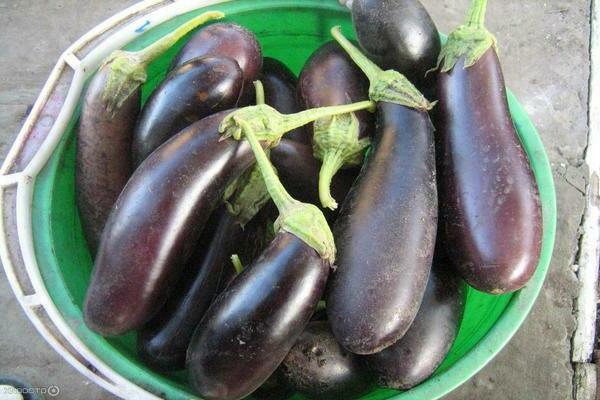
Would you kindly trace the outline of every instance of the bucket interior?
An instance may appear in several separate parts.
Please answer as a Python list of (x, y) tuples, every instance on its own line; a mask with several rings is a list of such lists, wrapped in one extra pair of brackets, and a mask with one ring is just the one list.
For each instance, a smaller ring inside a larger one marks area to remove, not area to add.
[[(41, 272), (51, 296), (69, 324), (86, 345), (106, 363), (126, 378), (155, 393), (170, 399), (190, 398), (193, 392), (188, 385), (185, 373), (158, 374), (145, 367), (137, 356), (134, 334), (111, 339), (106, 339), (90, 331), (83, 323), (82, 306), (92, 267), (92, 261), (85, 242), (75, 202), (75, 157), (78, 108), (58, 148), (36, 181), (34, 197), (34, 239)], [(353, 36), (350, 14), (335, 1), (309, 0), (296, 1), (274, 0), (240, 0), (208, 8), (222, 10), (227, 14), (226, 20), (238, 23), (255, 32), (263, 47), (264, 55), (282, 60), (297, 74), (314, 49), (331, 39), (329, 29), (335, 25), (341, 25), (348, 38)], [(465, 313), (458, 337), (448, 356), (436, 373), (438, 375), (450, 368), (481, 340), (497, 321), (511, 300), (512, 295), (490, 296), (469, 288)], [(148, 80), (143, 89), (144, 102), (164, 77), (169, 63), (185, 40), (183, 40), (150, 66)], [(139, 49), (163, 35), (177, 25), (205, 10), (198, 10), (193, 13), (176, 18), (147, 32), (129, 45), (128, 49)], [(378, 389), (363, 398), (374, 399), (386, 399), (398, 395), (398, 391)]]

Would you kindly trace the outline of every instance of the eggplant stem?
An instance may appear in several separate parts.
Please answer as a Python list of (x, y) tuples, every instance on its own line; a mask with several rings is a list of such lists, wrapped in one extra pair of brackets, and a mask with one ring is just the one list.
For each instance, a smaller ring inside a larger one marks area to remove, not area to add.
[(284, 120), (285, 132), (288, 132), (306, 125), (319, 119), (331, 117), (342, 114), (347, 114), (366, 109), (372, 111), (375, 109), (375, 102), (367, 100), (365, 101), (344, 105), (324, 107), (306, 110), (295, 114), (284, 115)]
[(284, 231), (291, 233), (312, 248), (324, 259), (333, 265), (336, 253), (335, 242), (330, 228), (322, 212), (315, 205), (302, 203), (294, 199), (284, 188), (276, 174), (266, 154), (252, 130), (252, 126), (242, 119), (238, 122), (253, 151), (258, 165), (262, 173), (267, 189), (279, 211), (279, 216), (275, 224), (275, 232)]
[(109, 68), (108, 75), (102, 98), (107, 110), (112, 114), (123, 105), (126, 100), (147, 80), (147, 70), (148, 65), (188, 33), (199, 26), (209, 21), (223, 18), (226, 15), (218, 11), (210, 11), (202, 14), (181, 25), (173, 31), (140, 51), (134, 52), (119, 50), (113, 52), (103, 63), (100, 69)]
[(264, 105), (265, 103), (265, 95), (264, 86), (260, 80), (257, 80), (253, 82), (255, 88), (256, 96), (256, 104), (259, 105)]
[(285, 133), (305, 125), (318, 119), (367, 109), (374, 112), (375, 103), (368, 101), (362, 102), (340, 106), (327, 107), (312, 109), (294, 114), (285, 115), (280, 113), (272, 107), (266, 104), (245, 107), (232, 112), (224, 118), (219, 128), (219, 132), (223, 135), (224, 138), (232, 137), (237, 140), (241, 139), (243, 131), (241, 123), (244, 122), (252, 131), (258, 140), (268, 142), (270, 147), (278, 143)]
[(457, 28), (448, 36), (448, 40), (442, 49), (439, 56), (437, 65), (435, 69), (440, 69), (441, 72), (447, 72), (452, 70), (461, 58), (464, 58), (464, 69), (468, 68), (476, 64), (479, 59), (491, 48), (498, 53), (497, 42), (495, 36), (488, 31), (484, 25), (487, 6), (487, 0), (472, 0), (472, 2), (465, 23)]
[(217, 11), (209, 11), (198, 16), (181, 25), (173, 31), (145, 48), (139, 52), (141, 62), (146, 65), (151, 62), (171, 47), (191, 31), (211, 20), (221, 19), (225, 17), (224, 13)]
[(334, 38), (348, 54), (351, 58), (365, 74), (370, 81), (369, 96), (372, 101), (379, 102), (387, 102), (401, 105), (423, 111), (431, 110), (435, 104), (428, 101), (423, 95), (405, 76), (398, 72), (393, 70), (383, 70), (370, 60), (342, 34), (340, 26), (336, 26), (331, 29), (331, 33)]
[(366, 57), (360, 50), (343, 35), (341, 30), (341, 26), (336, 26), (331, 29), (331, 33), (334, 38), (346, 52), (355, 63), (365, 74), (369, 80), (375, 80), (378, 74), (382, 73), (384, 71), (373, 62)]
[(241, 126), (244, 132), (246, 139), (251, 147), (256, 159), (256, 162), (262, 174), (266, 187), (278, 210), (282, 210), (290, 207), (296, 201), (286, 190), (281, 183), (271, 163), (262, 147), (253, 132), (251, 128), (245, 121), (241, 120), (242, 121), (237, 121)]
[(331, 194), (331, 189), (332, 179), (341, 168), (345, 165), (345, 161), (343, 151), (337, 151), (333, 150), (325, 153), (319, 176), (319, 196), (322, 206), (329, 209), (334, 210), (338, 209), (338, 204)]
[(370, 138), (360, 139), (360, 123), (354, 112), (317, 120), (314, 124), (313, 151), (314, 156), (323, 162), (321, 168), (319, 180), (319, 195), (322, 206), (333, 210), (337, 209), (337, 204), (331, 195), (330, 188), (332, 179), (339, 170), (346, 166), (360, 166), (364, 159), (364, 151), (370, 144)]
[(487, 0), (472, 0), (468, 16), (466, 21), (466, 25), (471, 27), (478, 28), (484, 28), (485, 18), (487, 6)]
[(240, 274), (243, 270), (244, 268), (240, 258), (239, 255), (235, 254), (233, 254), (230, 258), (234, 268), (237, 274)]

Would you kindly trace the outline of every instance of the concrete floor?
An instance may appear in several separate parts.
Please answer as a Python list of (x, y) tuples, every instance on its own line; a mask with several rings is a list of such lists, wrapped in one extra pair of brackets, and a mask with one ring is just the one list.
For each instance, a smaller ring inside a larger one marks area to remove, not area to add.
[[(587, 175), (583, 160), (588, 135), (587, 112), (589, 65), (589, 20), (590, 0), (505, 0), (490, 2), (488, 28), (497, 34), (507, 81), (538, 127), (551, 159), (559, 198), (559, 215), (557, 245), (548, 279), (533, 312), (523, 327), (502, 353), (480, 373), (449, 396), (445, 400), (564, 400), (573, 398), (573, 370), (570, 361), (570, 341), (574, 327), (573, 305), (578, 283), (573, 271), (585, 202), (584, 195)], [(75, 0), (0, 0), (0, 154), (4, 155), (12, 143), (29, 106), (35, 99), (60, 53), (79, 36), (109, 16), (135, 2), (130, 0), (79, 1)], [(12, 375), (29, 381), (36, 387), (56, 385), (62, 390), (57, 399), (84, 399), (107, 400), (115, 397), (87, 381), (55, 354), (29, 323), (13, 297), (4, 275), (0, 273), (0, 308), (2, 315), (0, 326), (0, 375)], [(462, 20), (468, 0), (423, 0), (442, 30), (448, 31)]]

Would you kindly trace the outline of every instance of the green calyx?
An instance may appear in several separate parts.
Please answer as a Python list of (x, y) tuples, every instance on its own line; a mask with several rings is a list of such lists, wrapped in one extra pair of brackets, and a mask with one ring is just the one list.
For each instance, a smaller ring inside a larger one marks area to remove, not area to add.
[(259, 167), (256, 165), (251, 168), (235, 182), (235, 186), (227, 189), (225, 196), (225, 203), (229, 213), (233, 216), (238, 224), (243, 228), (255, 217), (266, 204), (270, 200), (270, 196), (267, 190)]
[(279, 210), (280, 214), (275, 222), (274, 227), (277, 232), (284, 231), (293, 234), (318, 252), (322, 258), (328, 260), (332, 266), (335, 261), (336, 251), (334, 237), (322, 212), (319, 208), (311, 204), (296, 201)]
[(460, 59), (464, 57), (464, 68), (468, 68), (476, 64), (479, 59), (491, 48), (498, 52), (497, 41), (494, 35), (485, 28), (484, 24), (487, 0), (473, 0), (471, 6), (466, 22), (450, 34), (447, 42), (440, 53), (436, 69), (441, 68), (441, 72), (446, 72), (451, 71)]
[[(270, 200), (270, 196), (268, 192), (259, 167), (255, 165), (228, 187), (224, 196), (226, 206), (230, 214), (233, 215), (242, 228), (246, 226), (266, 204)], [(264, 104), (265, 101), (264, 88), (261, 81), (255, 81), (254, 85), (256, 89), (256, 100), (257, 104)]]
[(331, 34), (368, 78), (370, 82), (369, 95), (371, 100), (377, 102), (385, 102), (397, 104), (423, 111), (431, 110), (435, 106), (436, 102), (429, 102), (424, 96), (405, 76), (398, 72), (393, 70), (384, 71), (369, 59), (353, 44), (343, 36), (340, 25), (331, 29)]
[(112, 114), (123, 105), (128, 98), (147, 80), (146, 68), (156, 58), (167, 50), (179, 40), (188, 33), (199, 26), (211, 20), (222, 19), (225, 15), (221, 12), (213, 11), (207, 12), (183, 24), (169, 34), (143, 49), (137, 52), (132, 52), (120, 50), (115, 51), (105, 60), (100, 68), (108, 68), (109, 70), (106, 84), (102, 97), (102, 99), (108, 112)]
[(277, 145), (285, 133), (295, 129), (301, 127), (318, 119), (346, 113), (358, 111), (366, 109), (373, 110), (375, 105), (372, 101), (364, 101), (362, 102), (340, 106), (327, 107), (312, 109), (293, 114), (282, 114), (269, 105), (263, 104), (245, 107), (235, 111), (225, 117), (220, 126), (219, 130), (224, 138), (232, 137), (237, 140), (242, 139), (243, 126), (247, 126), (258, 140), (268, 142), (270, 146)]
[(237, 274), (241, 273), (242, 272), (244, 268), (240, 258), (238, 254), (233, 254), (230, 258), (230, 259), (235, 270)]
[(260, 144), (250, 125), (241, 119), (239, 123), (243, 132), (253, 151), (268, 191), (278, 209), (280, 214), (274, 225), (276, 232), (284, 231), (293, 234), (318, 252), (321, 257), (327, 260), (332, 266), (335, 260), (336, 250), (332, 232), (323, 214), (316, 206), (300, 202), (294, 199), (285, 189), (278, 178), (272, 165)]
[(319, 195), (322, 206), (334, 210), (339, 206), (331, 194), (331, 182), (336, 173), (341, 169), (348, 166), (360, 166), (364, 158), (364, 151), (371, 143), (370, 138), (359, 139), (359, 121), (354, 113), (349, 113), (321, 119), (314, 122), (313, 150), (315, 158), (322, 161), (319, 180)]

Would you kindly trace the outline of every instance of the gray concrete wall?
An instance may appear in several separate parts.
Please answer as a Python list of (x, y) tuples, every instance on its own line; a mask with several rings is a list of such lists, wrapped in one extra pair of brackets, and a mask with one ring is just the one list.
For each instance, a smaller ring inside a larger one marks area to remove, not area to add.
[[(572, 367), (570, 361), (570, 339), (574, 328), (573, 305), (577, 285), (573, 269), (583, 211), (586, 176), (583, 159), (588, 134), (587, 111), (589, 64), (589, 0), (505, 0), (490, 2), (488, 28), (497, 34), (507, 82), (521, 101), (539, 129), (551, 159), (559, 198), (559, 218), (556, 250), (549, 275), (543, 291), (529, 319), (503, 352), (485, 369), (445, 400), (564, 400), (572, 398)], [(0, 0), (0, 154), (5, 154), (16, 134), (29, 105), (33, 103), (57, 58), (68, 45), (96, 24), (134, 2), (130, 0), (79, 1), (74, 0)], [(29, 323), (13, 297), (4, 275), (0, 273), (0, 309), (3, 317), (0, 324), (0, 375), (14, 375), (28, 380), (36, 386), (58, 385), (61, 389), (60, 399), (114, 399), (111, 395), (87, 381), (52, 351)], [(423, 0), (442, 30), (447, 32), (461, 21), (467, 6), (468, 0)]]

